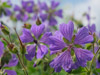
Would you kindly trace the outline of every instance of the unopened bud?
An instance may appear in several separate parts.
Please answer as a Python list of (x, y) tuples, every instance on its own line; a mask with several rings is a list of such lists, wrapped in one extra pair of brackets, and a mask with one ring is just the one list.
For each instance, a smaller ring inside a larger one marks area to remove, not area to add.
[(30, 29), (31, 28), (31, 24), (25, 23), (27, 24), (24, 24), (23, 28)]
[(41, 23), (40, 19), (38, 18), (37, 17), (36, 24), (38, 25), (42, 24)]

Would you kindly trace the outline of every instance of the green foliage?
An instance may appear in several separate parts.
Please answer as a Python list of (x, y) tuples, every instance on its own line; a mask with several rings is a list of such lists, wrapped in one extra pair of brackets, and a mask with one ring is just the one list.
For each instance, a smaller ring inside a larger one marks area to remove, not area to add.
[(8, 5), (7, 2), (3, 2), (2, 6), (7, 8), (11, 8), (11, 5)]
[(7, 50), (3, 55), (1, 59), (1, 66), (4, 66), (4, 64), (8, 64), (10, 59), (11, 59), (11, 55)]

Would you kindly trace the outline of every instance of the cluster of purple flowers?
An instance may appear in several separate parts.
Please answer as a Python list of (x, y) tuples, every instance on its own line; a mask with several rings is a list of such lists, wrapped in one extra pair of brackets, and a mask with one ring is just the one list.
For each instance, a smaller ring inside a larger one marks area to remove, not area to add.
[[(35, 19), (40, 18), (43, 22), (48, 21), (48, 25), (49, 25), (53, 26), (57, 24), (56, 16), (60, 17), (60, 18), (64, 17), (62, 15), (62, 10), (61, 9), (57, 10), (56, 8), (59, 6), (59, 2), (51, 1), (51, 5), (49, 6), (45, 3), (47, 2), (42, 2), (38, 1), (37, 5), (35, 2), (36, 1), (23, 1), (21, 2), (22, 6), (23, 7), (21, 7), (17, 5), (15, 5), (14, 10), (15, 12), (16, 10), (17, 15), (16, 16), (17, 20), (21, 20), (25, 22), (29, 20), (30, 17), (32, 20), (37, 20)], [(18, 10), (18, 14), (17, 12)]]
[[(43, 32), (45, 27), (44, 28), (44, 24), (42, 24), (38, 26), (36, 25), (32, 25), (31, 30), (25, 29), (23, 29), (23, 33), (20, 37), (20, 38), (23, 43), (27, 43), (32, 42), (35, 44), (33, 45), (31, 45), (27, 46), (27, 50), (28, 54), (25, 55), (28, 60), (32, 60), (35, 55), (36, 55), (37, 58), (43, 58), (43, 56), (47, 54), (48, 50), (47, 46), (43, 45), (45, 44), (48, 44), (49, 46), (49, 48), (51, 52), (50, 54), (55, 54), (55, 52), (58, 56), (50, 63), (50, 66), (54, 68), (56, 72), (60, 72), (62, 67), (65, 71), (69, 72), (73, 69), (75, 69), (79, 67), (79, 66), (86, 67), (86, 65), (87, 61), (91, 61), (93, 57), (93, 53), (91, 51), (84, 49), (82, 49), (83, 44), (84, 45), (88, 43), (94, 42), (93, 41), (93, 36), (89, 34), (89, 29), (85, 27), (80, 28), (80, 30), (76, 33), (78, 34), (75, 34), (73, 33), (74, 29), (74, 25), (72, 21), (69, 21), (68, 24), (63, 23), (63, 24), (60, 25), (60, 28), (58, 32), (57, 30), (53, 36), (51, 33), (52, 32), (46, 32), (42, 37), (40, 36)], [(71, 54), (74, 50), (74, 54), (72, 56)], [(81, 46), (81, 47), (77, 47), (77, 45)], [(36, 52), (36, 48), (37, 46), (37, 50)], [(32, 34), (33, 32), (33, 36)]]
[[(7, 27), (0, 22), (0, 70), (2, 69), (3, 70), (3, 74), (12, 75), (16, 75), (18, 74), (14, 71), (8, 69), (4, 67), (11, 67), (15, 66), (20, 62), (26, 75), (28, 75), (27, 70), (25, 65), (24, 67), (24, 60), (21, 60), (20, 55), (23, 59), (23, 54), (27, 60), (32, 61), (34, 57), (37, 59), (43, 60), (46, 56), (48, 53), (50, 56), (54, 54), (57, 56), (51, 61), (47, 61), (45, 62), (50, 64), (48, 65), (53, 68), (56, 71), (54, 72), (59, 72), (63, 69), (67, 72), (71, 72), (72, 70), (77, 69), (80, 67), (87, 67), (87, 62), (92, 60), (91, 65), (89, 66), (89, 72), (91, 72), (91, 66), (92, 65), (95, 58), (96, 58), (96, 68), (100, 68), (100, 55), (98, 54), (100, 47), (99, 48), (100, 42), (100, 32), (98, 36), (98, 34), (96, 34), (96, 29), (95, 24), (90, 25), (90, 16), (91, 15), (87, 14), (88, 26), (86, 27), (84, 26), (80, 28), (74, 32), (74, 22), (70, 21), (66, 24), (64, 23), (60, 24), (59, 28), (60, 29), (52, 33), (50, 32), (46, 32), (46, 27), (45, 22), (48, 21), (48, 24), (46, 25), (50, 25), (53, 26), (57, 24), (56, 16), (60, 17), (60, 18), (64, 17), (62, 16), (62, 12), (61, 8), (60, 10), (55, 9), (59, 6), (59, 2), (51, 1), (51, 5), (49, 6), (44, 2), (40, 2), (39, 0), (37, 4), (34, 3), (36, 2), (32, 0), (28, 1), (24, 1), (22, 0), (22, 6), (15, 5), (14, 9), (16, 16), (17, 20), (20, 20), (25, 22), (29, 20), (30, 18), (33, 20), (40, 20), (41, 18), (41, 24), (35, 24), (31, 25), (27, 28), (25, 25), (22, 31), (22, 35), (20, 37), (17, 33), (16, 28), (15, 30), (20, 43), (20, 47), (17, 48), (15, 44), (13, 43), (12, 42), (10, 36), (10, 31), (7, 31)], [(6, 33), (7, 36), (9, 36), (10, 42), (5, 39), (6, 38), (1, 35), (1, 31), (2, 33)], [(92, 49), (91, 47), (89, 51), (88, 48), (84, 47), (88, 44), (91, 44), (89, 45), (94, 47)], [(6, 43), (7, 49), (6, 47), (4, 48), (5, 45), (3, 41), (7, 42)], [(8, 52), (8, 56), (9, 60), (5, 57)], [(36, 66), (37, 61), (36, 63), (35, 61), (35, 65), (32, 66)], [(7, 13), (10, 13), (10, 11), (7, 11)], [(2, 39), (4, 40), (1, 41), (1, 38)], [(50, 55), (49, 53), (50, 50)], [(97, 55), (98, 57), (95, 56)], [(11, 59), (10, 57), (11, 55)], [(18, 60), (17, 58), (18, 56)], [(18, 50), (19, 49), (21, 50)]]

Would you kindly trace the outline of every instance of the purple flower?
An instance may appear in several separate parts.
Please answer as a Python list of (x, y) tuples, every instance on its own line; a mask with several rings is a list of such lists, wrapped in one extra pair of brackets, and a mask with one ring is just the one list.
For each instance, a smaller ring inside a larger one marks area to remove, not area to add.
[(41, 18), (43, 22), (47, 20), (48, 20), (49, 25), (52, 26), (56, 25), (57, 23), (56, 16), (62, 18), (63, 17), (62, 14), (62, 10), (61, 9), (57, 10), (56, 8), (58, 7), (59, 3), (60, 2), (51, 1), (51, 6), (49, 7), (45, 4), (47, 3), (42, 3), (46, 5), (42, 6), (43, 9), (45, 9), (46, 13), (44, 13), (40, 14), (40, 18)]
[(29, 13), (32, 13), (33, 11), (34, 1), (22, 1), (22, 6), (24, 9), (25, 10)]
[(22, 7), (21, 7), (17, 5), (15, 5), (14, 10), (15, 11), (19, 13), (16, 15), (17, 20), (20, 20), (25, 22), (26, 21), (29, 19), (28, 13), (33, 13), (33, 9), (34, 3), (33, 1), (22, 1)]
[[(60, 31), (58, 31), (53, 35), (55, 36), (50, 36), (51, 43), (50, 45), (50, 49), (52, 52), (56, 52), (56, 54), (58, 50), (59, 57), (58, 55), (50, 64), (50, 66), (54, 68), (56, 72), (60, 72), (61, 68), (62, 68), (66, 71), (68, 72), (72, 70), (70, 69), (75, 69), (79, 67), (80, 66), (85, 67), (88, 60), (89, 62), (93, 57), (93, 56), (92, 52), (85, 49), (79, 48), (78, 49), (76, 45), (83, 45), (89, 43), (91, 43), (93, 40), (93, 36), (91, 35), (89, 35), (88, 30), (86, 27), (82, 27), (75, 36), (74, 36), (73, 35), (74, 27), (74, 25), (72, 21), (69, 21), (68, 24), (63, 23), (63, 24), (60, 25)], [(75, 57), (71, 55), (71, 53), (73, 50), (76, 57), (74, 61), (72, 58)], [(69, 42), (67, 44), (65, 41), (65, 40)], [(74, 40), (73, 42), (73, 38), (74, 37), (74, 39)]]
[[(29, 45), (27, 46), (27, 50), (28, 54), (24, 55), (27, 57), (25, 58), (31, 61), (35, 55), (36, 53), (36, 57), (39, 58), (44, 58), (42, 57), (48, 53), (48, 49), (47, 46), (46, 46), (41, 43), (49, 44), (50, 42), (51, 41), (47, 38), (52, 35), (51, 32), (48, 32), (44, 33), (44, 34), (40, 39), (40, 37), (43, 32), (45, 28), (44, 24), (42, 24), (38, 26), (36, 25), (32, 25), (31, 30), (31, 31), (27, 29), (23, 29), (23, 33), (20, 37), (20, 38), (23, 43), (27, 43), (32, 42), (35, 44), (33, 45)], [(36, 52), (36, 47), (37, 49), (37, 55)], [(33, 36), (31, 35), (33, 34)], [(32, 34), (31, 33), (32, 31)]]

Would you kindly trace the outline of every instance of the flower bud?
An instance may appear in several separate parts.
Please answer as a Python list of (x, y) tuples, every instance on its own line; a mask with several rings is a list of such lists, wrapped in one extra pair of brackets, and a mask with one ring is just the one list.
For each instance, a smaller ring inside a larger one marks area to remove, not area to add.
[(41, 59), (37, 59), (34, 64), (33, 67), (35, 67), (41, 63), (42, 62)]
[(37, 17), (36, 24), (38, 25), (42, 24), (41, 23), (40, 19), (38, 18)]
[(31, 24), (25, 23), (23, 27), (23, 28), (30, 29), (31, 28)]
[(18, 51), (17, 47), (15, 47), (11, 50), (10, 50), (12, 53), (17, 54), (18, 52)]
[(5, 35), (9, 35), (9, 33), (10, 33), (8, 28), (7, 27), (7, 26), (1, 24), (0, 26), (1, 30)]

